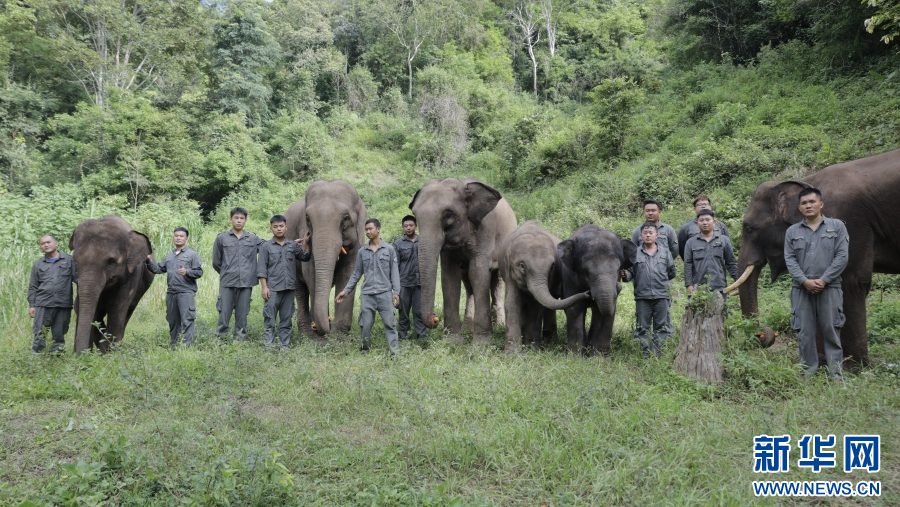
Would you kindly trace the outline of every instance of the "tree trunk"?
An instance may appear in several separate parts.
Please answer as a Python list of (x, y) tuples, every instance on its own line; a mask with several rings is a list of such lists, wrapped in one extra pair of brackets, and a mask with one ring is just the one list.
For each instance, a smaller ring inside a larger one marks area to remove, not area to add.
[(686, 308), (682, 319), (680, 340), (677, 348), (674, 366), (675, 370), (687, 376), (709, 384), (721, 384), (724, 380), (724, 368), (720, 357), (722, 350), (721, 344), (724, 337), (723, 312), (724, 308), (724, 298), (716, 291), (708, 301), (689, 303)]

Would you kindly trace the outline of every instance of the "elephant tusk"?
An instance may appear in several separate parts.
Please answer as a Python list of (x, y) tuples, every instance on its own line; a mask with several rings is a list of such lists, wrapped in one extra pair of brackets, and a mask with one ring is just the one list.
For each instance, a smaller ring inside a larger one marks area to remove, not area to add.
[(345, 255), (347, 254), (347, 251), (346, 250), (342, 245), (341, 249), (341, 253)]
[(754, 269), (754, 265), (749, 265), (745, 270), (743, 274), (731, 285), (726, 288), (721, 292), (727, 294), (731, 292), (737, 288), (746, 281)]
[(434, 315), (433, 317), (433, 321), (436, 325), (440, 320), (438, 316)]
[(316, 330), (317, 326), (315, 321), (314, 320), (311, 324), (311, 328), (314, 330)]

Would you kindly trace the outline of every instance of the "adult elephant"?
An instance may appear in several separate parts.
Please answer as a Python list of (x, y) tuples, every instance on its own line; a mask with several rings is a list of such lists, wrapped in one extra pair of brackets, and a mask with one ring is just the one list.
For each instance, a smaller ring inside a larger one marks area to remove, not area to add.
[[(823, 215), (845, 221), (850, 238), (848, 263), (842, 275), (843, 305), (846, 322), (841, 333), (841, 340), (845, 358), (864, 364), (869, 363), (866, 328), (866, 297), (870, 291), (873, 272), (886, 273), (900, 273), (900, 232), (896, 225), (900, 219), (900, 212), (885, 202), (894, 191), (900, 191), (900, 149), (878, 155), (827, 167), (817, 173), (797, 181), (767, 182), (758, 187), (744, 216), (738, 268), (749, 281), (739, 287), (742, 312), (746, 319), (758, 312), (758, 279), (761, 269), (768, 263), (773, 281), (786, 270), (783, 251), (785, 234), (788, 227), (803, 220), (798, 208), (798, 194), (802, 188), (815, 187), (821, 191), (824, 203)], [(818, 336), (818, 354), (823, 355), (822, 338)], [(772, 339), (762, 341), (765, 346), (771, 345)]]
[(409, 206), (416, 217), (420, 232), (418, 254), (421, 285), (421, 317), (427, 328), (435, 328), (439, 321), (433, 312), (438, 262), (440, 257), (444, 316), (452, 340), (461, 340), (461, 324), (459, 316), (461, 281), (473, 299), (474, 311), (474, 333), (473, 344), (488, 344), (491, 336), (491, 312), (492, 306), (498, 323), (505, 326), (505, 315), (502, 302), (503, 284), (499, 276), (495, 252), (505, 238), (516, 229), (517, 222), (513, 210), (497, 190), (474, 178), (460, 180), (450, 178), (442, 180), (431, 180), (416, 192)]
[(533, 221), (526, 221), (503, 242), (497, 253), (499, 270), (506, 287), (505, 301), (506, 323), (507, 327), (505, 353), (518, 353), (523, 343), (541, 349), (542, 325), (544, 338), (550, 338), (556, 334), (556, 311), (568, 308), (581, 300), (591, 298), (590, 293), (579, 293), (562, 300), (557, 299), (562, 291), (562, 278), (557, 253), (560, 239), (540, 227)]
[(354, 307), (354, 293), (349, 294), (343, 303), (335, 303), (333, 318), (330, 322), (330, 294), (332, 287), (343, 288), (351, 276), (355, 266), (357, 251), (365, 241), (365, 225), (367, 211), (358, 193), (350, 183), (342, 180), (326, 181), (321, 180), (311, 183), (304, 198), (292, 204), (286, 213), (287, 236), (292, 239), (310, 236), (306, 244), (311, 254), (310, 262), (297, 262), (297, 278), (296, 291), (298, 328), (313, 336), (313, 330), (318, 336), (317, 343), (325, 343), (324, 336), (333, 330), (340, 333), (349, 333)]
[[(562, 296), (569, 297), (588, 290), (592, 299), (578, 302), (566, 309), (567, 323), (568, 347), (571, 353), (592, 355), (598, 352), (608, 356), (612, 335), (618, 295), (621, 290), (620, 270), (630, 268), (636, 260), (637, 248), (631, 240), (619, 238), (610, 231), (601, 229), (594, 225), (588, 224), (575, 231), (569, 238), (558, 245), (558, 254), (562, 277)], [(586, 341), (585, 320), (588, 308), (592, 310), (591, 325)]]
[[(144, 234), (134, 230), (125, 220), (118, 216), (108, 216), (98, 220), (92, 219), (81, 222), (76, 228), (69, 241), (69, 248), (78, 267), (79, 275), (75, 308), (77, 317), (74, 353), (81, 353), (96, 346), (103, 352), (108, 352), (111, 342), (119, 342), (124, 336), (125, 328), (137, 305), (152, 283), (154, 277), (144, 262), (152, 252), (151, 242)], [(100, 329), (92, 324), (100, 322)]]

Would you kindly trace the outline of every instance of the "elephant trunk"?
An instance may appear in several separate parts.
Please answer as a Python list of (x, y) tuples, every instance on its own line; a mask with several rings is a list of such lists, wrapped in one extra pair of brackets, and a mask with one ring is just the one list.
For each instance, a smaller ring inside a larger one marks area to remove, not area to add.
[(432, 329), (438, 327), (438, 320), (434, 310), (435, 295), (437, 280), (437, 267), (440, 254), (443, 244), (443, 234), (433, 234), (429, 231), (425, 231), (420, 236), (418, 250), (418, 256), (421, 288), (420, 311), (422, 321), (427, 328)]
[(562, 300), (557, 300), (551, 294), (546, 276), (535, 275), (537, 276), (529, 276), (526, 281), (527, 286), (529, 291), (542, 306), (551, 310), (563, 310), (571, 306), (580, 300), (590, 298), (590, 294), (586, 292), (577, 294)]
[(92, 277), (81, 274), (79, 277), (79, 281), (77, 289), (77, 306), (76, 329), (74, 348), (75, 353), (80, 354), (90, 349), (93, 323), (103, 286), (99, 281)]
[[(750, 318), (758, 313), (758, 284), (760, 273), (762, 270), (762, 266), (759, 266), (751, 272), (748, 279), (743, 284), (738, 287), (742, 314), (744, 318)], [(748, 268), (754, 264), (739, 262), (739, 271), (744, 272)]]
[[(336, 264), (341, 248), (340, 240), (329, 242), (318, 238), (312, 249), (315, 266), (315, 303), (312, 313), (315, 330), (318, 335), (324, 335), (330, 332), (329, 312), (331, 288), (334, 282), (334, 273)], [(344, 287), (338, 287), (339, 292)]]
[(618, 291), (616, 286), (617, 282), (614, 278), (608, 279), (601, 277), (593, 277), (590, 282), (590, 294), (598, 308), (601, 315), (605, 317), (613, 317), (615, 313)]

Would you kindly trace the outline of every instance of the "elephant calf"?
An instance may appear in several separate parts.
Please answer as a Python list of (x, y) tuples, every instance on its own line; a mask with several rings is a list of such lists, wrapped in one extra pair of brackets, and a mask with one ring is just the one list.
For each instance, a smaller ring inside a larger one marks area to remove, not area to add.
[(542, 322), (545, 336), (556, 333), (556, 310), (564, 309), (584, 299), (591, 298), (589, 293), (574, 294), (563, 300), (556, 299), (561, 290), (561, 276), (557, 254), (558, 238), (530, 221), (526, 221), (503, 242), (498, 252), (498, 262), (500, 273), (506, 285), (505, 307), (507, 328), (505, 353), (518, 353), (523, 343), (541, 348)]

